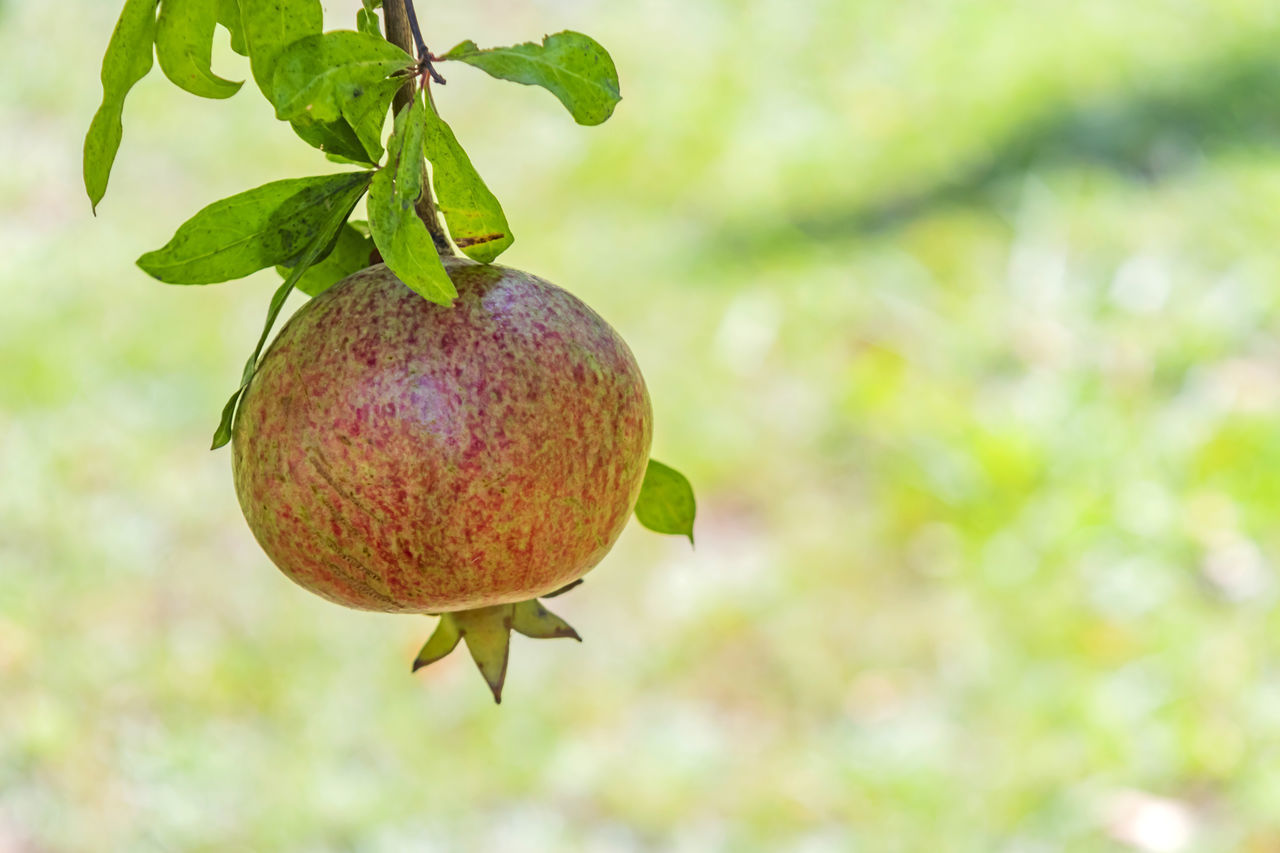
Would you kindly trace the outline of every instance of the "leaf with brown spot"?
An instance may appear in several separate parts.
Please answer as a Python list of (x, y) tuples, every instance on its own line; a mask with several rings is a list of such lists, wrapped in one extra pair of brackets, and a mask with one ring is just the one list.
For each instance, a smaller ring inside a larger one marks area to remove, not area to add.
[(430, 301), (447, 306), (457, 296), (457, 292), (437, 252), (433, 241), (415, 207), (422, 190), (425, 166), (421, 157), (425, 107), (420, 93), (397, 114), (392, 134), (388, 142), (388, 163), (374, 174), (367, 204), (370, 230), (376, 246), (388, 268), (407, 286)]
[(513, 243), (514, 239), (500, 204), (478, 173), (450, 128), (428, 102), (425, 118), (424, 152), (432, 167), (431, 172), (439, 209), (443, 214), (452, 240), (469, 258), (483, 263), (491, 263)]

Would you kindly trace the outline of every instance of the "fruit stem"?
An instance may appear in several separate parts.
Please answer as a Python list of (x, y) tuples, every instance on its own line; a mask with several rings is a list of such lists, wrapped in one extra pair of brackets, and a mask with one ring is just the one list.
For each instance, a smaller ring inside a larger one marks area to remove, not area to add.
[[(386, 38), (391, 43), (396, 45), (411, 55), (415, 53), (415, 41), (421, 42), (421, 34), (417, 26), (416, 15), (411, 18), (412, 0), (384, 0), (383, 6)], [(416, 204), (416, 211), (428, 230), (438, 253), (444, 258), (456, 254), (441, 225), (433, 195), (430, 180), (424, 180), (422, 193)], [(414, 92), (414, 78), (408, 81), (396, 94), (393, 101), (393, 107), (395, 114), (411, 102)], [(431, 100), (430, 90), (426, 89), (425, 96)]]

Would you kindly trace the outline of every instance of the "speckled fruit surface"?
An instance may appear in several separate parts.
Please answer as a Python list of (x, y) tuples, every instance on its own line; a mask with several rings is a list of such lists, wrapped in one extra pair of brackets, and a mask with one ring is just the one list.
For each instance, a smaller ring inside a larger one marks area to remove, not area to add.
[(512, 269), (449, 258), (446, 265), (460, 295), (451, 307), (434, 305), (409, 290), (382, 264), (354, 274), (303, 306), (287, 323), (262, 360), (237, 414), (232, 443), (235, 484), (241, 507), (259, 544), (286, 575), (313, 592), (348, 607), (393, 612), (445, 612), (520, 601), (548, 593), (582, 576), (605, 556), (630, 516), (644, 476), (652, 432), (651, 406), (639, 368), (621, 336), (581, 301), (547, 281)]

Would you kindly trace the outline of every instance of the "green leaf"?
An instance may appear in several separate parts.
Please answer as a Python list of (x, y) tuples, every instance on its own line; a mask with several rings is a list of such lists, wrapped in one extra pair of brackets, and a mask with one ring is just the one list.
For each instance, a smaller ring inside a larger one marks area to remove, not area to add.
[(375, 167), (380, 156), (371, 156), (365, 149), (355, 131), (344, 118), (331, 122), (318, 122), (305, 115), (293, 120), (290, 124), (295, 133), (310, 145), (328, 155), (334, 155), (348, 162)]
[(248, 49), (246, 44), (241, 20), (238, 0), (217, 0), (217, 22), (230, 32), (230, 43), (232, 50), (242, 56), (248, 56)]
[(271, 99), (274, 65), (280, 53), (297, 39), (320, 33), (323, 25), (323, 13), (320, 0), (239, 0), (243, 32), (255, 81), (264, 95)]
[(218, 77), (211, 70), (212, 44), (218, 11), (215, 0), (162, 0), (155, 35), (156, 58), (164, 74), (177, 86), (195, 95), (213, 99), (223, 99), (235, 94), (243, 84)]
[[(375, 248), (372, 238), (348, 223), (340, 231), (332, 249), (320, 260), (312, 265), (295, 284), (295, 288), (313, 297), (318, 295), (331, 286), (351, 274), (369, 266), (371, 254)], [(277, 272), (286, 279), (291, 273), (292, 268), (277, 265)]]
[(497, 78), (546, 88), (560, 100), (580, 125), (597, 125), (608, 119), (621, 98), (616, 68), (608, 52), (590, 37), (573, 31), (564, 31), (544, 38), (541, 45), (530, 42), (508, 47), (481, 49), (468, 39), (441, 57), (446, 60), (458, 60), (474, 66)]
[(340, 174), (276, 181), (211, 204), (180, 226), (171, 241), (160, 249), (145, 254), (136, 262), (144, 271), (163, 282), (175, 284), (209, 284), (242, 277), (260, 269), (278, 264), (293, 265), (302, 256), (314, 235), (322, 231), (334, 206), (344, 204), (348, 194), (362, 194), (370, 182), (371, 172), (349, 172)]
[(125, 98), (132, 87), (148, 73), (152, 65), (152, 53), (156, 24), (156, 0), (127, 0), (115, 27), (104, 55), (101, 73), (103, 100), (92, 121), (85, 140), (83, 156), (83, 173), (86, 190), (94, 210), (105, 194), (111, 169), (122, 138), (122, 112)]
[(317, 259), (321, 257), (326, 246), (332, 244), (365, 189), (365, 185), (357, 184), (330, 198), (326, 208), (326, 215), (321, 225), (311, 237), (291, 273), (273, 294), (262, 333), (243, 369), (240, 384), (224, 407), (219, 424), (214, 434), (211, 449), (217, 449), (231, 440), (237, 406), (254, 375), (261, 352), (284, 304), (297, 283)]
[(354, 165), (366, 168), (377, 163), (371, 163), (368, 157), (367, 153), (361, 153), (358, 159), (353, 157), (348, 157), (330, 150), (324, 150), (325, 158), (331, 162), (342, 165)]
[(370, 185), (368, 202), (369, 224), (374, 241), (386, 264), (407, 286), (430, 301), (447, 305), (458, 293), (444, 268), (430, 235), (414, 207), (422, 191), (425, 168), (422, 153), (425, 128), (425, 106), (420, 92), (411, 102), (396, 115), (393, 133), (388, 143), (388, 163), (374, 175)]
[(333, 122), (343, 118), (351, 125), (365, 150), (375, 161), (382, 156), (381, 134), (387, 111), (394, 95), (405, 83), (404, 78), (390, 78), (391, 74), (413, 65), (413, 58), (379, 36), (361, 32), (340, 31), (305, 37), (294, 42), (277, 56), (269, 98), (275, 106), (277, 118), (290, 121), (306, 117), (318, 122)]
[(381, 25), (374, 10), (382, 4), (373, 0), (363, 0), (363, 8), (357, 11), (357, 30), (375, 36), (382, 37)]
[(467, 256), (482, 263), (491, 263), (512, 244), (514, 239), (500, 204), (481, 178), (450, 128), (428, 103), (425, 116), (426, 124), (424, 142), (425, 153), (432, 165), (432, 178), (438, 205), (445, 218), (452, 239)]
[(643, 526), (660, 533), (687, 536), (693, 544), (693, 525), (696, 513), (696, 504), (691, 484), (680, 472), (650, 458), (635, 511), (636, 516)]

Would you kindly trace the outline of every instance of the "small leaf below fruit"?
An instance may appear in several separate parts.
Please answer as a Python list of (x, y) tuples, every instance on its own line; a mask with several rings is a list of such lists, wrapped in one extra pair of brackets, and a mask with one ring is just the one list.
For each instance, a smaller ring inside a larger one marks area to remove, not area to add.
[(597, 125), (608, 119), (621, 98), (617, 71), (612, 59), (604, 47), (586, 35), (571, 30), (544, 37), (541, 45), (530, 42), (507, 47), (481, 49), (472, 41), (466, 41), (456, 46), (443, 56), (443, 60), (457, 60), (474, 66), (497, 78), (545, 88), (558, 98), (580, 125)]
[(687, 536), (692, 544), (694, 540), (693, 527), (696, 514), (696, 502), (691, 484), (679, 471), (650, 458), (635, 511), (636, 516), (643, 526), (660, 533)]

